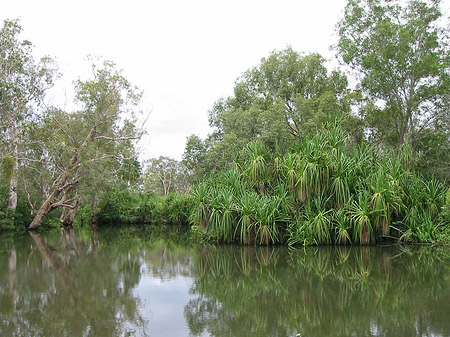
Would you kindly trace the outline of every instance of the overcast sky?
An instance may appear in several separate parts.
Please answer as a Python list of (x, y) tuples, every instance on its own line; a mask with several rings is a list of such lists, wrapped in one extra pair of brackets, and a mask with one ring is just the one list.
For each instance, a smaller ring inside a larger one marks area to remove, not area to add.
[(290, 45), (296, 50), (307, 53), (318, 52), (331, 60), (333, 54), (328, 48), (335, 40), (335, 26), (345, 6), (346, 0), (279, 0), (275, 1), (253, 0), (202, 1), (192, 0), (141, 1), (87, 0), (70, 1), (52, 0), (3, 0), (0, 11), (0, 20), (19, 18), (24, 31), (21, 37), (29, 40), (34, 44), (37, 57), (48, 55), (56, 59), (63, 76), (47, 99), (53, 104), (63, 105), (70, 103), (72, 92), (71, 82), (90, 71), (85, 57), (90, 54), (114, 61), (124, 72), (125, 77), (145, 92), (141, 106), (144, 111), (151, 113), (146, 126), (148, 134), (139, 144), (142, 159), (163, 155), (181, 159), (186, 137), (193, 133), (203, 137), (209, 132), (207, 113), (216, 99), (232, 94), (235, 79), (250, 67), (257, 66), (261, 58), (267, 56), (273, 49), (282, 49)]

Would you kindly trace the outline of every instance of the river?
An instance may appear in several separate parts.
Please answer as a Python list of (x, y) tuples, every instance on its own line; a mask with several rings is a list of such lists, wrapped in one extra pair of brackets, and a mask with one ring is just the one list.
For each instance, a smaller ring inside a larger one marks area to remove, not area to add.
[(45, 234), (33, 233), (17, 237), (0, 236), (0, 336), (108, 336), (173, 336), (288, 337), (301, 333), (303, 337), (347, 336), (450, 336), (450, 246), (336, 247), (313, 247), (290, 249), (283, 247), (242, 247), (193, 243), (185, 234), (169, 232), (159, 233), (128, 229), (111, 229), (97, 232), (71, 230)]

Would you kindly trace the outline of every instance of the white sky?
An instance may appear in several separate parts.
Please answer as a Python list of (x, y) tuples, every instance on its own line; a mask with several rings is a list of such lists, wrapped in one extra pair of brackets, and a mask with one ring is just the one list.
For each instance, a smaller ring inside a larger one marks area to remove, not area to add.
[(229, 0), (225, 1), (203, 0), (174, 0), (158, 1), (130, 0), (126, 1), (104, 0), (83, 0), (73, 1), (51, 0), (3, 0), (0, 9), (0, 20), (20, 18), (24, 31), (21, 37), (29, 40), (34, 44), (37, 57), (48, 55), (55, 58), (63, 75), (49, 97), (50, 103), (61, 105), (70, 104), (73, 80), (88, 73), (89, 69), (86, 56), (90, 54), (114, 61), (132, 83), (144, 91), (144, 97), (141, 106), (144, 111), (152, 111), (146, 126), (148, 134), (139, 144), (142, 159), (164, 155), (180, 159), (184, 149), (186, 137), (193, 133), (203, 137), (209, 132), (207, 113), (216, 99), (232, 94), (235, 79), (250, 67), (257, 66), (261, 58), (267, 56), (273, 49), (283, 49), (290, 44), (295, 50), (307, 53), (318, 52), (329, 59), (333, 56), (328, 47), (335, 41), (334, 28), (345, 5), (346, 0)]

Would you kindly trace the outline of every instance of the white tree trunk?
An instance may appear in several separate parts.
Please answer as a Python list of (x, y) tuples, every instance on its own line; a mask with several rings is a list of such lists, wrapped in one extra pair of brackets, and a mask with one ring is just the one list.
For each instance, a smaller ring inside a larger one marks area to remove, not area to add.
[(12, 157), (14, 158), (14, 162), (12, 168), (10, 178), (9, 190), (9, 194), (8, 213), (14, 213), (17, 207), (17, 203), (18, 197), (17, 199), (18, 181), (18, 171), (19, 167), (18, 158), (18, 130), (16, 125), (16, 121), (12, 121), (10, 131), (10, 139), (12, 144), (13, 150)]

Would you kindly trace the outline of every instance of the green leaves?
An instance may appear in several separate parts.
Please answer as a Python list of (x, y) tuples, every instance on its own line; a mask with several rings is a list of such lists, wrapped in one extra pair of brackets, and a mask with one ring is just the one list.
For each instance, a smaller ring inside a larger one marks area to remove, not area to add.
[[(438, 103), (440, 99), (442, 90), (448, 91), (449, 85), (446, 72), (450, 63), (448, 46), (444, 40), (449, 30), (440, 29), (437, 21), (441, 16), (439, 1), (425, 1), (411, 0), (406, 3), (391, 1), (360, 0), (362, 1), (348, 1), (343, 18), (338, 25), (339, 40), (336, 47), (338, 54), (361, 78), (361, 87), (369, 100), (368, 104), (375, 102), (382, 105), (382, 109), (386, 112), (382, 119), (366, 116), (366, 121), (383, 137), (381, 140), (391, 145), (400, 145), (417, 139), (416, 133), (426, 121), (435, 117), (439, 109)], [(374, 108), (373, 113), (379, 112)]]
[(364, 143), (356, 147), (347, 142), (348, 135), (336, 124), (299, 143), (284, 155), (274, 155), (258, 141), (250, 143), (241, 152), (235, 169), (214, 175), (195, 187), (191, 194), (197, 205), (193, 212), (192, 219), (195, 225), (203, 224), (207, 236), (218, 241), (237, 241), (243, 244), (255, 244), (262, 245), (284, 243), (291, 245), (302, 244), (373, 244), (388, 237), (403, 240), (435, 241), (446, 220), (442, 210), (445, 204), (445, 186), (435, 180), (426, 180), (408, 170), (407, 160), (393, 152), (382, 153)]
[[(336, 71), (329, 73), (325, 65), (325, 59), (318, 54), (303, 55), (289, 47), (283, 50), (275, 50), (262, 60), (258, 66), (247, 70), (236, 82), (234, 89), (234, 95), (217, 100), (209, 113), (209, 122), (214, 131), (206, 140), (208, 146), (206, 155), (202, 156), (204, 162), (209, 162), (209, 168), (214, 170), (232, 162), (234, 154), (241, 150), (247, 144), (255, 140), (260, 140), (269, 150), (284, 152), (292, 143), (321, 128), (327, 123), (341, 117), (350, 118), (349, 114), (351, 102), (347, 79), (343, 73)], [(194, 139), (190, 139), (189, 149), (191, 151)], [(186, 151), (186, 157), (191, 156)]]

